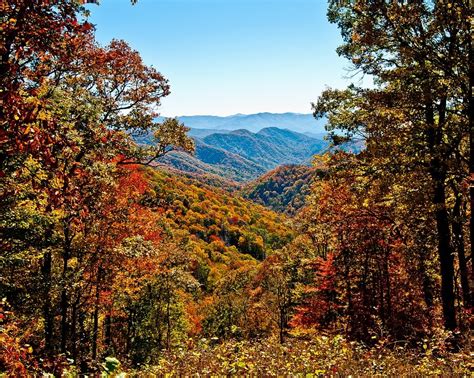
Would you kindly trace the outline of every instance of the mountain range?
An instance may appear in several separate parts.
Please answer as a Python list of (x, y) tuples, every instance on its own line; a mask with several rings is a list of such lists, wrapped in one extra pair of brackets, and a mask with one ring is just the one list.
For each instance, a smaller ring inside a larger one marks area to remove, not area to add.
[(323, 152), (328, 146), (328, 142), (300, 133), (275, 127), (267, 127), (256, 132), (252, 132), (246, 129), (241, 129), (224, 132), (220, 131), (212, 133), (189, 133), (195, 139), (196, 151), (193, 156), (182, 152), (173, 152), (161, 159), (160, 163), (184, 172), (199, 175), (213, 175), (239, 182), (243, 182), (255, 179), (268, 171), (281, 165), (290, 164), (309, 165), (313, 155)]
[[(238, 114), (227, 116), (197, 115), (193, 116), (181, 116), (177, 118), (188, 127), (192, 129), (194, 133), (201, 134), (196, 136), (203, 136), (203, 134), (215, 132), (226, 132), (234, 130), (245, 129), (255, 133), (265, 128), (274, 127), (285, 129), (301, 133), (309, 133), (315, 135), (320, 135), (325, 133), (324, 127), (325, 119), (317, 120), (311, 114), (289, 113), (272, 113), (264, 112), (253, 114)], [(194, 129), (203, 130), (198, 131)]]

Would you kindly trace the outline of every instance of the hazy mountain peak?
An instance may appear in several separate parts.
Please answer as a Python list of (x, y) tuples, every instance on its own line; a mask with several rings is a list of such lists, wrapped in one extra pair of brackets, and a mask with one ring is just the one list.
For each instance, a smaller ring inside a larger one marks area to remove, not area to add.
[(246, 129), (237, 129), (239, 130), (234, 130), (229, 133), (231, 134), (245, 136), (245, 135), (249, 136), (253, 136), (255, 134)]
[(238, 114), (227, 116), (199, 115), (189, 116), (181, 116), (177, 118), (187, 126), (194, 129), (227, 130), (231, 131), (242, 129), (248, 130), (254, 133), (258, 132), (263, 129), (271, 127), (275, 127), (281, 129), (286, 129), (302, 133), (308, 132), (316, 134), (324, 132), (324, 128), (325, 120), (316, 120), (311, 114), (293, 113), (292, 112), (280, 113), (261, 112), (253, 114)]

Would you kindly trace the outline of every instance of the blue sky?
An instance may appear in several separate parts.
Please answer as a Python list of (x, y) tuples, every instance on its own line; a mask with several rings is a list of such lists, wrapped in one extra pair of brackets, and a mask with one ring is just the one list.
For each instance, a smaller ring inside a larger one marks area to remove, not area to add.
[(335, 51), (341, 40), (337, 27), (326, 20), (326, 1), (322, 0), (140, 0), (133, 7), (129, 0), (101, 0), (100, 6), (88, 5), (91, 12), (90, 20), (97, 26), (97, 39), (104, 45), (113, 38), (124, 39), (135, 49), (139, 51), (147, 64), (152, 65), (169, 79), (172, 93), (163, 100), (160, 113), (167, 116), (206, 114), (225, 115), (238, 113), (275, 112), (311, 112), (310, 102), (315, 101), (325, 86), (342, 88), (349, 84), (349, 80), (345, 78), (349, 64), (345, 59), (338, 57)]

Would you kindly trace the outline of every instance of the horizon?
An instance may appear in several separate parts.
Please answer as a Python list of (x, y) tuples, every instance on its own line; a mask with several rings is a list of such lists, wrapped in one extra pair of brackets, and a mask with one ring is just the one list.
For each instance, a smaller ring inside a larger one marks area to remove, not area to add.
[(172, 116), (168, 115), (159, 114), (159, 117), (167, 118), (171, 118), (178, 117), (176, 118), (185, 117), (212, 117), (227, 118), (237, 116), (247, 116), (263, 114), (282, 115), (288, 114), (299, 115), (310, 115), (314, 114), (310, 112), (308, 113), (294, 112), (290, 111), (284, 112), (280, 112), (260, 111), (262, 112), (248, 113), (243, 113), (225, 114), (221, 115), (213, 114), (185, 114)]

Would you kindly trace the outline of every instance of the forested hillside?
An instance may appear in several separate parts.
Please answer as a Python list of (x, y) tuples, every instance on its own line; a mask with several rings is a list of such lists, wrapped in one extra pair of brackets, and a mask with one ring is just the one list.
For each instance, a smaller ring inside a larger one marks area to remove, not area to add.
[[(148, 170), (146, 175), (151, 187), (150, 191), (142, 200), (145, 205), (156, 211), (162, 213), (164, 225), (171, 230), (187, 231), (193, 238), (199, 242), (203, 251), (210, 256), (214, 247), (219, 253), (219, 259), (223, 259), (225, 255), (230, 255), (234, 258), (248, 258), (240, 254), (247, 254), (258, 260), (262, 260), (273, 251), (279, 249), (292, 240), (293, 236), (288, 219), (254, 203), (195, 180), (152, 170)], [(221, 270), (226, 268), (232, 264), (224, 264)]]
[(306, 166), (288, 165), (281, 166), (267, 173), (258, 179), (245, 185), (242, 191), (243, 196), (268, 207), (276, 211), (294, 215), (306, 204), (306, 197), (311, 193), (311, 189), (317, 179), (322, 179), (324, 175), (324, 170)]
[(238, 154), (230, 152), (222, 148), (205, 144), (202, 140), (195, 138), (196, 149), (195, 154), (191, 155), (187, 153), (177, 151), (169, 154), (160, 159), (160, 163), (186, 173), (194, 173), (202, 175), (212, 174), (238, 182), (249, 180), (262, 174), (265, 170), (261, 165)]
[[(196, 149), (194, 156), (180, 152), (173, 152), (161, 158), (160, 162), (185, 172), (192, 172), (204, 174), (209, 173), (216, 174), (234, 181), (243, 182), (255, 179), (271, 169), (283, 164), (303, 164), (310, 165), (311, 159), (314, 154), (321, 153), (329, 148), (328, 142), (321, 139), (316, 139), (303, 134), (284, 129), (272, 127), (262, 129), (256, 133), (243, 129), (226, 132), (211, 132), (196, 133), (202, 137), (194, 137)], [(149, 143), (148, 138), (139, 138), (138, 143)]]
[[(472, 13), (468, 0), (399, 2), (329, 1), (327, 17), (341, 32), (342, 44), (336, 51), (350, 62), (354, 71), (375, 79), (369, 86), (351, 84), (345, 89), (326, 88), (312, 105), (314, 119), (325, 122), (328, 140), (274, 127), (252, 131), (219, 124), (226, 132), (203, 132), (189, 136), (190, 129), (177, 118), (159, 118), (158, 111), (172, 84), (123, 39), (100, 45), (89, 15), (100, 6), (96, 1), (60, 0), (5, 0), (0, 6), (0, 375), (11, 377), (44, 376), (190, 376), (194, 375), (319, 376), (472, 376), (474, 369), (472, 349), (473, 308), (474, 164)], [(273, 115), (261, 113), (251, 121), (256, 125)], [(275, 121), (296, 115), (286, 113), (275, 116)], [(134, 23), (140, 13), (125, 13)], [(288, 47), (288, 41), (278, 41), (278, 50)], [(231, 122), (250, 121), (239, 114)], [(294, 76), (293, 66), (283, 66)]]

